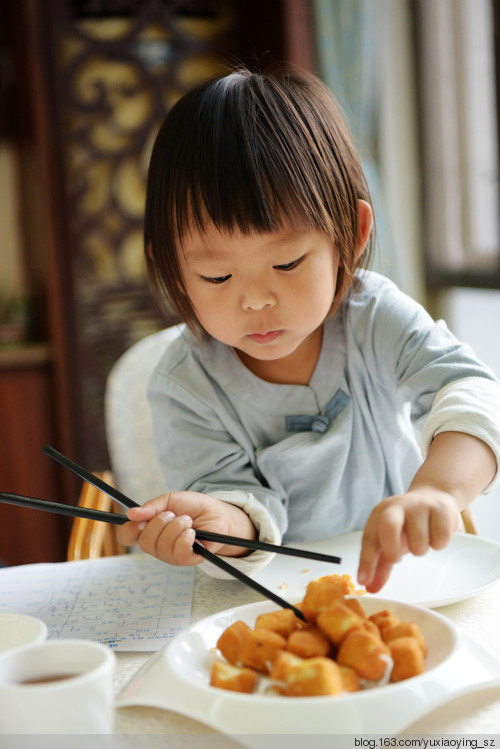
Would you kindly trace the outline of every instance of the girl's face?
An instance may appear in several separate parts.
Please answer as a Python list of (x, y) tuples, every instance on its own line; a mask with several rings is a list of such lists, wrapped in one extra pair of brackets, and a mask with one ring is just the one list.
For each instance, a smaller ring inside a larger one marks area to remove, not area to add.
[(233, 348), (247, 367), (258, 376), (272, 382), (307, 384), (318, 359), (321, 348), (323, 322), (331, 310), (335, 292), (339, 262), (338, 254), (332, 241), (325, 234), (310, 230), (302, 232), (289, 228), (273, 233), (244, 235), (237, 231), (232, 232), (220, 231), (210, 223), (203, 233), (194, 230), (186, 233), (179, 259), (187, 293), (199, 322), (209, 335)]

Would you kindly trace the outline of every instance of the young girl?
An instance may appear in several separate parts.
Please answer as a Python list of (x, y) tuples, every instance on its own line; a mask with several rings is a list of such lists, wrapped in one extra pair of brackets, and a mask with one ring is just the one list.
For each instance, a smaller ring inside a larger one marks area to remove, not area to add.
[[(173, 107), (158, 135), (151, 158), (145, 221), (146, 257), (155, 287), (186, 323), (185, 331), (162, 358), (148, 386), (158, 457), (170, 492), (128, 512), (129, 522), (119, 530), (122, 543), (133, 544), (171, 564), (190, 565), (203, 561), (192, 550), (195, 528), (278, 543), (310, 541), (364, 528), (358, 578), (373, 593), (381, 588), (401, 555), (443, 548), (460, 525), (460, 511), (495, 481), (500, 453), (500, 387), (494, 375), (439, 322), (385, 278), (361, 268), (370, 253), (373, 220), (368, 189), (349, 133), (329, 90), (314, 76), (288, 71), (266, 75), (240, 70), (193, 90)], [(209, 543), (205, 546), (250, 573), (270, 559), (265, 553)]]

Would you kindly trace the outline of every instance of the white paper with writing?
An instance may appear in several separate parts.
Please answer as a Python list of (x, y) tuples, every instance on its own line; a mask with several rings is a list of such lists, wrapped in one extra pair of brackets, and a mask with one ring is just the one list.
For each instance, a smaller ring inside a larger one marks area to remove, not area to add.
[(194, 568), (172, 567), (144, 554), (130, 554), (93, 560), (48, 564), (32, 564), (0, 569), (0, 613), (14, 612), (34, 616), (47, 623), (49, 639), (89, 639), (101, 642), (121, 651), (156, 651), (190, 624), (194, 576)]

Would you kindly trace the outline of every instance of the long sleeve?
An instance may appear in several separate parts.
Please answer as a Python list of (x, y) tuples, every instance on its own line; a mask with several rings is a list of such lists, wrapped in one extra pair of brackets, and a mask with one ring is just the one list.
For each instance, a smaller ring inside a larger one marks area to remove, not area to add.
[(481, 377), (471, 377), (453, 381), (439, 391), (435, 398), (429, 415), (425, 423), (422, 433), (422, 453), (426, 456), (432, 439), (441, 432), (454, 431), (465, 433), (477, 437), (491, 448), (495, 456), (497, 464), (496, 476), (483, 493), (488, 493), (497, 483), (499, 479), (500, 453), (500, 386), (497, 382)]

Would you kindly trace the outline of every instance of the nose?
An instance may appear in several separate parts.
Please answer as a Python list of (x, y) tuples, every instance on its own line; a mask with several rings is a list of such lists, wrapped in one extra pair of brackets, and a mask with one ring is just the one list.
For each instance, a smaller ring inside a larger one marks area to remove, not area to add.
[(273, 307), (276, 303), (276, 297), (272, 291), (265, 282), (257, 281), (246, 284), (241, 295), (241, 305), (243, 310), (248, 311), (258, 311), (268, 307)]

